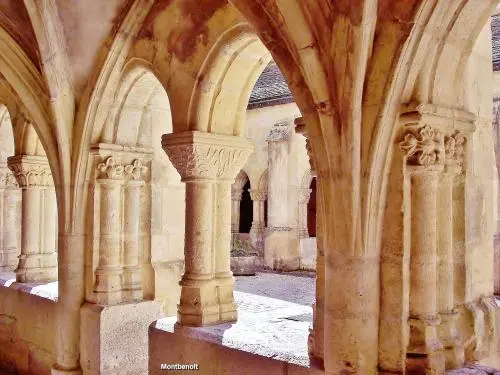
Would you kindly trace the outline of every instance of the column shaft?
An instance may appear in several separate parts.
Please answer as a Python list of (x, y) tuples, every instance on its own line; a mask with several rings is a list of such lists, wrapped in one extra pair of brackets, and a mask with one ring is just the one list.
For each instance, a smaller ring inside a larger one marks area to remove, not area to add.
[(455, 173), (445, 172), (442, 176), (440, 181), (439, 202), (439, 240), (438, 253), (439, 257), (438, 276), (438, 308), (441, 319), (441, 323), (438, 329), (439, 337), (445, 349), (445, 354), (446, 368), (449, 369), (460, 367), (464, 364), (464, 349), (456, 327), (456, 321), (459, 315), (455, 309), (454, 278), (454, 253), (453, 224), (453, 185)]
[(437, 327), (440, 322), (437, 303), (437, 209), (437, 186), (439, 175), (442, 171), (442, 166), (429, 166), (425, 167), (409, 167), (411, 171), (411, 246), (410, 273), (410, 340), (407, 355), (407, 365), (410, 371), (417, 368), (424, 369), (438, 373), (443, 373), (445, 368), (442, 346), (437, 336)]
[(121, 207), (122, 201), (121, 191), (123, 180), (103, 179), (98, 180), (100, 192), (100, 224), (99, 247), (99, 262), (95, 273), (96, 279), (94, 289), (96, 293), (98, 303), (105, 304), (115, 304), (121, 302), (122, 298), (122, 281), (123, 267), (120, 262), (121, 240)]
[(186, 181), (185, 266), (185, 272), (180, 283), (181, 287), (181, 298), (178, 310), (178, 323), (182, 325), (199, 326), (218, 322), (219, 316), (219, 308), (217, 304), (216, 285), (213, 280), (215, 261), (213, 252), (205, 250), (210, 248), (212, 242), (213, 220), (213, 182), (209, 180)]
[(124, 223), (124, 261), (123, 288), (125, 300), (141, 300), (143, 297), (143, 292), (141, 275), (140, 256), (140, 220), (141, 216), (140, 207), (140, 200), (141, 190), (144, 182), (131, 180), (125, 185), (124, 214), (125, 218)]
[(215, 272), (220, 312), (220, 322), (231, 321), (237, 320), (237, 307), (234, 302), (233, 289), (233, 280), (230, 261), (231, 241), (231, 209), (232, 205), (231, 194), (231, 180), (220, 180), (216, 185), (216, 199), (215, 216), (214, 220), (216, 228), (215, 247)]
[(3, 227), (2, 240), (4, 255), (4, 266), (10, 270), (14, 270), (18, 264), (18, 257), (20, 254), (20, 240), (21, 215), (21, 202), (20, 189), (16, 188), (8, 188), (4, 190), (3, 197)]

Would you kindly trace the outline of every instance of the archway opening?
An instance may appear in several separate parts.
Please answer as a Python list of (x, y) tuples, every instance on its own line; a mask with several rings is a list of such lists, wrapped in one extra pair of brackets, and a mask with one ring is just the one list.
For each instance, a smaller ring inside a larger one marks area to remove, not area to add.
[(309, 187), (311, 192), (309, 201), (307, 205), (307, 222), (308, 232), (310, 237), (316, 237), (316, 201), (317, 203), (316, 196), (316, 178), (313, 178)]
[(250, 180), (248, 180), (243, 187), (240, 205), (240, 216), (239, 229), (239, 233), (245, 233), (245, 234), (249, 233), (252, 225), (253, 217), (253, 203), (250, 194)]

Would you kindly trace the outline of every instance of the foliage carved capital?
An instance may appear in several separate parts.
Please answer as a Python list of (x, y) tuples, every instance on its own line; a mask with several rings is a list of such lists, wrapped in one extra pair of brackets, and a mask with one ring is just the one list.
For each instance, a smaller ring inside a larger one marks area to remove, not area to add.
[(162, 146), (170, 160), (181, 176), (183, 180), (204, 179), (219, 179), (234, 180), (237, 174), (245, 164), (248, 158), (253, 151), (253, 145), (243, 137), (219, 135), (194, 131), (189, 132), (177, 133), (164, 135), (162, 139)]
[(455, 170), (456, 173), (460, 173), (463, 169), (464, 160), (465, 154), (465, 149), (466, 139), (462, 132), (458, 131), (452, 134), (445, 136), (444, 143), (446, 161), (445, 162), (447, 169)]
[(0, 167), (0, 189), (5, 188), (10, 188), (17, 187), (19, 186), (17, 181), (12, 171), (6, 167)]
[(250, 190), (250, 194), (252, 201), (265, 201), (267, 198), (267, 191), (259, 190)]
[(143, 163), (142, 159), (137, 159), (133, 160), (130, 164), (123, 165), (119, 157), (109, 156), (100, 163), (98, 164), (97, 168), (99, 175), (99, 179), (120, 180), (138, 180), (145, 175), (148, 169)]
[(428, 125), (424, 125), (415, 129), (410, 128), (405, 131), (404, 140), (399, 143), (399, 147), (405, 154), (407, 164), (415, 166), (428, 166), (444, 163), (445, 155), (443, 136), (442, 132)]
[(33, 187), (37, 186), (44, 187), (54, 186), (52, 175), (48, 161), (45, 156), (33, 156), (21, 155), (8, 158), (8, 166), (17, 182), (20, 187)]

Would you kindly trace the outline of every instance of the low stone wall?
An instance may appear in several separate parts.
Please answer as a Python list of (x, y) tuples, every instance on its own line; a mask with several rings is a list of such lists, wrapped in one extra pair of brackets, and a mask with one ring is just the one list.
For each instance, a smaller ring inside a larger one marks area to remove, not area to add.
[(0, 278), (0, 369), (14, 373), (40, 375), (51, 375), (50, 368), (55, 362), (56, 312), (56, 302), (47, 295), (43, 297), (32, 293), (37, 293), (37, 289), (20, 284), (10, 284), (12, 280), (7, 280)]
[(300, 238), (300, 270), (316, 271), (317, 246), (316, 237), (311, 237), (307, 238)]
[(171, 333), (156, 329), (153, 324), (150, 329), (149, 342), (149, 375), (163, 375), (167, 372), (162, 367), (179, 364), (184, 365), (197, 365), (199, 370), (167, 371), (174, 373), (180, 373), (188, 375), (211, 374), (217, 375), (227, 374), (250, 375), (262, 374), (271, 375), (323, 375), (324, 371), (300, 366), (254, 354), (229, 348), (202, 338), (192, 337), (178, 333)]

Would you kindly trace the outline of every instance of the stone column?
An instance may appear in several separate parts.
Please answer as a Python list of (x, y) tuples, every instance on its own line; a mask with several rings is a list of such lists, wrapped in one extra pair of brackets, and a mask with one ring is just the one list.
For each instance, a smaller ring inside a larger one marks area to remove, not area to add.
[(99, 232), (99, 261), (95, 273), (95, 280), (94, 289), (97, 304), (116, 304), (122, 302), (122, 288), (123, 264), (120, 258), (121, 254), (122, 224), (121, 226), (122, 214), (122, 187), (124, 183), (124, 168), (115, 157), (108, 157), (106, 160), (98, 165), (99, 177), (97, 180), (97, 189), (100, 199)]
[[(325, 324), (324, 320), (325, 314), (325, 263), (324, 258), (325, 224), (323, 221), (324, 202), (322, 200), (322, 186), (321, 181), (317, 176), (314, 160), (314, 156), (308, 136), (308, 133), (302, 117), (295, 120), (295, 130), (298, 134), (302, 134), (306, 139), (306, 148), (309, 158), (309, 162), (312, 176), (317, 178), (317, 210), (316, 233), (317, 249), (316, 272), (316, 300), (313, 304), (313, 326), (309, 333), (308, 342), (308, 350), (312, 360), (320, 362), (320, 367), (324, 367), (324, 330)], [(307, 215), (307, 204), (306, 206), (306, 217)], [(306, 228), (307, 226), (307, 218), (306, 220)]]
[(16, 267), (18, 263), (18, 257), (20, 253), (20, 241), (18, 236), (20, 223), (20, 196), (17, 182), (12, 173), (7, 167), (0, 167), (0, 271), (13, 271)]
[(265, 219), (265, 207), (264, 205), (267, 198), (267, 192), (253, 189), (249, 191), (253, 202), (253, 217), (252, 226), (249, 235), (252, 246), (258, 251), (260, 257), (264, 257), (264, 238), (266, 230)]
[(453, 192), (455, 180), (462, 174), (463, 166), (465, 137), (461, 133), (457, 133), (445, 136), (445, 169), (440, 180), (438, 225), (439, 229), (438, 254), (439, 258), (438, 273), (438, 308), (441, 321), (438, 332), (445, 349), (446, 368), (449, 369), (461, 367), (464, 362), (464, 347), (456, 326), (458, 315), (455, 305), (455, 284), (454, 275), (455, 271), (454, 256), (454, 242), (453, 227), (454, 223)]
[(310, 195), (312, 191), (311, 189), (299, 189), (299, 203), (298, 201), (299, 212), (298, 219), (299, 217), (299, 238), (309, 238), (308, 221), (308, 204), (310, 199)]
[[(57, 281), (57, 255), (55, 247), (55, 235), (57, 216), (52, 196), (47, 196), (47, 200), (44, 199), (46, 189), (54, 185), (47, 158), (43, 156), (31, 156), (21, 155), (8, 158), (8, 164), (22, 190), (22, 218), (21, 253), (16, 271), (16, 281), (21, 282)], [(44, 229), (55, 232), (44, 237)], [(49, 212), (44, 212), (46, 207)]]
[(298, 233), (296, 231), (289, 222), (288, 198), (289, 194), (288, 155), (290, 133), (288, 124), (277, 124), (272, 129), (267, 139), (268, 145), (268, 169), (269, 173), (268, 190), (268, 231), (265, 243), (265, 247), (264, 262), (266, 267), (279, 270), (289, 271), (298, 269), (300, 264)]
[(234, 234), (239, 233), (240, 215), (240, 201), (241, 203), (243, 189), (239, 188), (232, 187), (231, 190), (231, 232)]
[(400, 144), (401, 149), (406, 153), (406, 163), (405, 174), (410, 180), (411, 223), (410, 266), (410, 283), (409, 316), (410, 334), (407, 352), (407, 370), (413, 372), (445, 373), (445, 363), (442, 344), (438, 338), (437, 329), (441, 321), (438, 311), (437, 278), (437, 250), (438, 240), (437, 223), (438, 209), (437, 205), (438, 191), (438, 181), (443, 171), (444, 153), (443, 134), (438, 130), (434, 129), (427, 125), (420, 127), (411, 125), (406, 127), (405, 138)]
[(185, 271), (180, 282), (181, 288), (181, 297), (178, 309), (178, 325), (200, 326), (236, 320), (236, 308), (233, 297), (233, 282), (229, 259), (231, 227), (230, 223), (231, 197), (231, 184), (253, 149), (247, 140), (240, 137), (210, 134), (196, 131), (185, 132), (162, 135), (162, 145), (170, 160), (180, 174), (186, 185), (185, 265)]
[(137, 159), (131, 164), (125, 167), (125, 175), (129, 180), (125, 183), (124, 204), (124, 253), (123, 262), (124, 266), (123, 275), (123, 287), (124, 299), (128, 301), (133, 300), (143, 300), (142, 268), (140, 252), (141, 248), (140, 244), (141, 196), (141, 192), (146, 182), (142, 178), (143, 174), (147, 172), (147, 168), (143, 165), (141, 160)]

